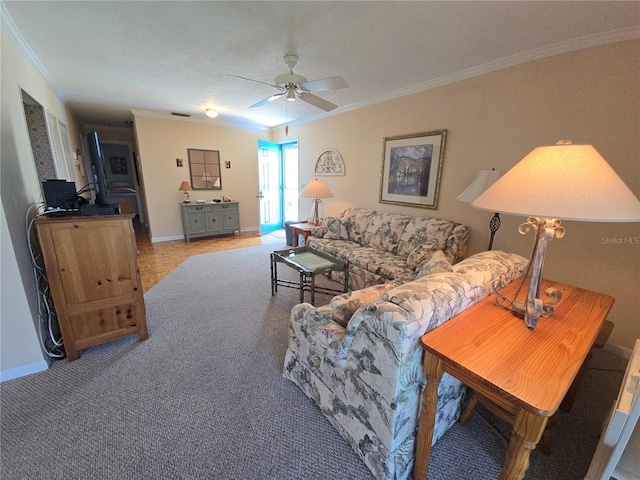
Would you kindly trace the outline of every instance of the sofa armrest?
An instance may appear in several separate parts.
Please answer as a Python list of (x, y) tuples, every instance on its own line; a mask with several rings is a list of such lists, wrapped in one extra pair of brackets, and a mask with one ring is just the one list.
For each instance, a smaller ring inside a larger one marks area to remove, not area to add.
[[(342, 336), (336, 338), (330, 343), (325, 355), (325, 362), (334, 367), (340, 367), (345, 365), (354, 341), (358, 337), (369, 346), (363, 349), (372, 352), (378, 352), (378, 360), (384, 363), (383, 356), (395, 357), (393, 342), (399, 340), (394, 336), (401, 335), (398, 330), (394, 332), (394, 324), (406, 324), (410, 319), (406, 311), (393, 303), (385, 301), (378, 301), (361, 305), (352, 316)], [(358, 362), (358, 358), (352, 360)]]
[(313, 237), (337, 240), (348, 240), (348, 232), (345, 224), (339, 217), (324, 217), (321, 226), (313, 227), (311, 233)]
[(319, 369), (326, 351), (331, 344), (339, 344), (344, 336), (345, 328), (332, 320), (330, 309), (325, 306), (319, 308), (307, 303), (303, 303), (294, 306), (291, 312), (289, 327), (289, 344), (295, 344), (295, 350), (300, 357), (306, 360), (308, 364), (314, 368)]
[(444, 249), (443, 250), (445, 254), (452, 264), (455, 264), (461, 261), (465, 258), (469, 234), (469, 227), (461, 224), (457, 224), (446, 240)]
[(345, 327), (346, 327), (354, 312), (362, 305), (376, 301), (382, 294), (400, 285), (402, 282), (390, 282), (388, 283), (375, 285), (362, 289), (335, 296), (330, 302), (333, 320)]

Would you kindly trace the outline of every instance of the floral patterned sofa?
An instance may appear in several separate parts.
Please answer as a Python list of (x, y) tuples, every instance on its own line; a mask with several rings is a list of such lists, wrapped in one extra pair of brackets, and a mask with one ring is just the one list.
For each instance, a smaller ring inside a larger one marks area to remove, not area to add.
[[(317, 307), (307, 303), (296, 305), (291, 312), (288, 349), (286, 353), (283, 376), (298, 385), (351, 445), (378, 479), (407, 479), (412, 471), (421, 397), (426, 381), (422, 366), (423, 353), (419, 337), (490, 294), (492, 282), (499, 279), (507, 284), (524, 273), (528, 260), (518, 255), (491, 251), (479, 253), (452, 266), (441, 252), (434, 254), (435, 272), (407, 283), (394, 282), (370, 287), (334, 297), (329, 305)], [(467, 387), (446, 373), (440, 384), (433, 444), (437, 441), (459, 417)]]
[[(313, 228), (311, 236), (307, 240), (307, 245), (350, 262), (349, 273), (349, 289), (354, 290), (391, 281), (411, 281), (427, 273), (422, 268), (424, 262), (434, 251), (441, 250), (451, 263), (456, 263), (465, 257), (469, 228), (466, 226), (446, 220), (423, 217), (415, 217), (394, 213), (377, 212), (373, 210), (358, 208), (346, 208), (338, 216), (324, 218), (322, 226)], [(333, 277), (341, 276), (342, 272), (334, 273)], [(342, 277), (335, 280), (342, 281)]]

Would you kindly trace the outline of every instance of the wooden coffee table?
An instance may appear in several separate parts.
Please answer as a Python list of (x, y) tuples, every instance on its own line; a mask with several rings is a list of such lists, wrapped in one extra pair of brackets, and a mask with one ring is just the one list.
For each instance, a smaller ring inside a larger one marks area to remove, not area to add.
[[(563, 296), (551, 317), (541, 318), (535, 329), (528, 329), (521, 318), (516, 317), (510, 310), (501, 309), (494, 304), (495, 294), (490, 296), (423, 336), (421, 341), (425, 350), (424, 367), (427, 378), (419, 427), (414, 468), (415, 480), (427, 478), (438, 395), (438, 384), (443, 373), (447, 372), (512, 415), (515, 419), (506, 457), (499, 480), (521, 480), (528, 468), (530, 453), (539, 442), (548, 420), (557, 410), (589, 352), (615, 300), (611, 296), (549, 281), (543, 281), (542, 292), (551, 286), (561, 291)], [(501, 292), (510, 299), (518, 285), (517, 280)]]
[[(309, 247), (303, 246), (284, 250), (275, 251), (270, 255), (271, 261), (271, 291), (272, 297), (277, 291), (277, 287), (297, 288), (300, 292), (300, 303), (304, 302), (304, 291), (310, 291), (310, 304), (315, 303), (315, 292), (323, 293), (336, 294), (347, 292), (349, 272), (349, 262)], [(344, 271), (344, 285), (343, 290), (339, 290), (316, 286), (315, 277), (332, 271)], [(278, 278), (277, 267), (278, 263), (283, 263), (299, 272), (299, 282), (294, 282)]]

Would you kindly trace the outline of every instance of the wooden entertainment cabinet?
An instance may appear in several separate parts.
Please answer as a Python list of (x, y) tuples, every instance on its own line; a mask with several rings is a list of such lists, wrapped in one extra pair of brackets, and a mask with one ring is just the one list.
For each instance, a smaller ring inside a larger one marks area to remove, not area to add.
[(138, 268), (136, 242), (132, 222), (133, 214), (123, 213), (115, 215), (81, 216), (40, 216), (35, 221), (46, 270), (68, 361), (78, 359), (78, 350), (130, 335), (138, 335), (141, 341), (148, 338), (143, 291)]

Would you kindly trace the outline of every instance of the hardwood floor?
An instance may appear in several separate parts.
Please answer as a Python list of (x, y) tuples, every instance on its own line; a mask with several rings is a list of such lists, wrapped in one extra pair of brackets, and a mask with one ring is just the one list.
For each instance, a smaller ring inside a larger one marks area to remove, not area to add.
[(139, 253), (138, 258), (142, 284), (145, 292), (162, 279), (189, 256), (220, 251), (274, 243), (282, 245), (284, 232), (262, 236), (255, 232), (249, 232), (231, 235), (193, 239), (188, 244), (183, 240), (151, 243), (146, 232), (139, 224), (135, 224), (137, 248)]

